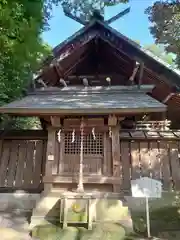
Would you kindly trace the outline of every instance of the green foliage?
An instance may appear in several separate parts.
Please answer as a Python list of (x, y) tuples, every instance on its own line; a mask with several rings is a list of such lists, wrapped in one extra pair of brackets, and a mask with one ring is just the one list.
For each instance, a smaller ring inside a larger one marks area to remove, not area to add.
[(151, 44), (152, 45), (145, 46), (145, 49), (149, 50), (151, 52), (156, 56), (160, 58), (164, 61), (171, 65), (174, 65), (174, 59), (172, 54), (166, 52), (164, 48), (165, 47), (161, 45)]
[(30, 0), (23, 1), (17, 0), (16, 1), (10, 0), (5, 0), (0, 2), (0, 26), (2, 26), (0, 29), (0, 44), (1, 48), (0, 55), (0, 105), (1, 105), (21, 96), (23, 88), (26, 88), (32, 76), (33, 71), (38, 67), (39, 60), (45, 55), (49, 52), (48, 47), (42, 43), (40, 36), (44, 26), (44, 22), (43, 13), (43, 1), (41, 0), (32, 1)]
[(139, 45), (141, 45), (141, 42), (139, 40), (135, 40), (133, 41)]
[(39, 119), (35, 117), (11, 117), (7, 115), (3, 115), (1, 116), (1, 120), (0, 129), (3, 130), (12, 130), (17, 129), (15, 130), (26, 129), (42, 129), (41, 124)]
[(167, 52), (171, 52), (175, 54), (176, 54), (177, 58), (176, 57), (176, 62), (180, 67), (180, 7), (179, 0), (173, 0), (169, 1), (157, 1), (151, 6), (146, 9), (145, 13), (148, 14), (150, 22), (152, 23), (150, 30), (152, 34), (155, 39), (157, 44), (162, 44), (164, 45)]
[(105, 2), (104, 0), (104, 5), (107, 6), (114, 6), (121, 3), (126, 3), (130, 1), (128, 0), (110, 0), (112, 1), (107, 0)]
[[(150, 209), (150, 213), (151, 231), (153, 233), (157, 233), (165, 231), (179, 229), (180, 219), (179, 208), (174, 206), (166, 206), (161, 208), (155, 209)], [(133, 222), (134, 226), (134, 230), (138, 233), (146, 233), (147, 229), (146, 218), (146, 213), (144, 212), (135, 212), (135, 210), (132, 214)]]
[(17, 129), (32, 129), (36, 130), (37, 129), (41, 129), (41, 125), (39, 119), (35, 117), (27, 117), (25, 118), (16, 118), (15, 122), (14, 120), (14, 126), (13, 124), (12, 128)]
[(126, 3), (130, 0), (52, 0), (53, 3), (60, 3), (62, 6), (65, 13), (69, 15), (69, 14), (79, 18), (83, 21), (85, 22), (90, 20), (94, 12), (94, 10), (97, 10), (103, 15), (105, 7), (114, 6), (120, 3)]
[[(0, 74), (0, 106), (22, 96), (24, 91), (28, 86), (32, 78), (33, 73), (39, 66), (41, 59), (50, 52), (50, 47), (46, 44), (43, 43), (40, 37), (41, 32), (46, 28), (49, 17), (48, 11), (46, 10), (48, 6), (47, 3), (42, 0), (23, 0), (25, 1), (17, 0), (1, 0), (0, 3)], [(22, 126), (27, 127), (27, 125), (32, 126), (32, 121), (25, 120), (16, 121), (16, 127)], [(1, 116), (1, 122), (9, 120), (7, 117)], [(14, 127), (14, 122), (8, 121), (13, 125), (8, 127)]]
[(43, 240), (48, 239), (56, 240), (61, 239), (68, 240), (70, 239), (75, 240), (79, 239), (80, 240), (102, 240), (100, 239), (107, 240), (123, 240), (127, 239), (125, 235), (126, 235), (124, 228), (117, 224), (113, 223), (102, 223), (94, 225), (92, 230), (88, 230), (84, 228), (80, 227), (69, 227), (65, 229), (62, 229), (53, 225), (40, 226), (33, 230), (32, 236)]

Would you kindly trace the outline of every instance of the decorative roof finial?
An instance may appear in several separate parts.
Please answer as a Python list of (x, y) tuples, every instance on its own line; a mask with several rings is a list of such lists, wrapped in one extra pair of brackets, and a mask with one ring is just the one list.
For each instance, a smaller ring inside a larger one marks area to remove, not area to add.
[(104, 17), (99, 10), (95, 9), (93, 12), (93, 14), (91, 18), (93, 20), (97, 20), (104, 21)]

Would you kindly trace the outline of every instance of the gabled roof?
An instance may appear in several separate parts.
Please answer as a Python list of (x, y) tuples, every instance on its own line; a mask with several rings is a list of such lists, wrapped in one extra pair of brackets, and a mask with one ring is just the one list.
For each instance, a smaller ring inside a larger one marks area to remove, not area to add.
[[(165, 81), (169, 84), (176, 87), (178, 89), (180, 89), (180, 71), (176, 69), (172, 69), (171, 66), (151, 53), (150, 51), (146, 50), (130, 39), (108, 25), (104, 22), (97, 20), (93, 20), (92, 22), (81, 29), (66, 40), (58, 45), (53, 49), (53, 53), (54, 57), (59, 59), (60, 61), (64, 58), (60, 56), (62, 55), (66, 57), (71, 54), (70, 47), (71, 45), (71, 49), (75, 49), (77, 44), (84, 44), (84, 41), (88, 41), (97, 36), (103, 40), (108, 42), (115, 47), (115, 48), (125, 52), (128, 55), (134, 59), (137, 60), (137, 59), (144, 62), (145, 66), (152, 70), (158, 75), (163, 76)], [(118, 44), (118, 41), (122, 43), (122, 45)], [(88, 36), (84, 37), (86, 33)]]

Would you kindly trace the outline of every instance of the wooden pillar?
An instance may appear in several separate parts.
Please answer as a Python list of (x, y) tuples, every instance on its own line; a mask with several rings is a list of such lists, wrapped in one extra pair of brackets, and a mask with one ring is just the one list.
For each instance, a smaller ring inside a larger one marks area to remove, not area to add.
[[(45, 174), (47, 177), (51, 177), (52, 176), (53, 164), (53, 163), (55, 159), (55, 154), (56, 132), (56, 128), (54, 127), (49, 127), (48, 130), (48, 140), (47, 144), (46, 161)], [(52, 186), (52, 184), (50, 183), (45, 183), (44, 186), (44, 190), (47, 191), (51, 190)]]
[[(113, 173), (113, 177), (120, 177), (120, 146), (119, 133), (120, 127), (118, 125), (117, 118), (114, 116), (110, 116), (112, 117), (109, 117), (108, 125), (111, 127), (112, 137), (112, 159)], [(121, 183), (117, 184), (119, 185), (113, 185), (113, 190), (114, 192), (118, 192), (120, 191), (120, 187)]]
[[(119, 132), (119, 127), (117, 126), (113, 126), (112, 129), (112, 152), (113, 168), (113, 176), (116, 177), (120, 178), (120, 149)], [(118, 192), (120, 191), (120, 187), (121, 183), (117, 184), (119, 185), (113, 185), (113, 190), (114, 192)]]

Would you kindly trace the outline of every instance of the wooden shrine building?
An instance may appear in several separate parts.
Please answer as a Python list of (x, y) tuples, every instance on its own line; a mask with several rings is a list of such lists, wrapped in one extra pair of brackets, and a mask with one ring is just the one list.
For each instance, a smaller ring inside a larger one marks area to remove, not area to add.
[(0, 149), (1, 153), (0, 166), (0, 189), (4, 190), (11, 189), (23, 189), (29, 191), (49, 191), (56, 188), (64, 192), (78, 190), (89, 192), (95, 190), (101, 192), (113, 192), (117, 193), (130, 191), (130, 180), (143, 176), (149, 176), (162, 181), (164, 190), (170, 190), (174, 188), (180, 191), (180, 163), (179, 159), (180, 149), (180, 99), (179, 91), (180, 87), (180, 75), (144, 51), (140, 46), (117, 31), (101, 20), (95, 19), (79, 31), (53, 49), (53, 54), (43, 62), (42, 67), (33, 80), (27, 96), (20, 100), (15, 101), (0, 108), (0, 113), (8, 114), (12, 116), (35, 116), (40, 118), (43, 130), (31, 130), (27, 132), (22, 131), (15, 135), (8, 133), (1, 136)]

